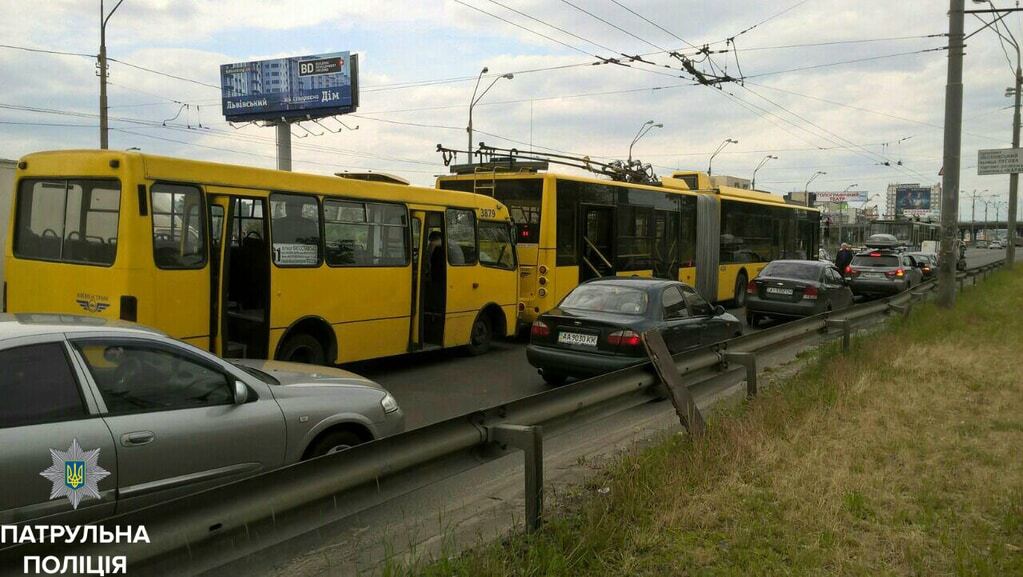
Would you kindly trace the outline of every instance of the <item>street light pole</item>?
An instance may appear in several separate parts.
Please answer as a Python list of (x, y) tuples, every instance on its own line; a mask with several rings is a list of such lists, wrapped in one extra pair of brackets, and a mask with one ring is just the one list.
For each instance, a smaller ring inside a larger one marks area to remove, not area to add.
[(751, 190), (757, 190), (755, 185), (757, 172), (770, 160), (774, 159), (778, 159), (778, 157), (773, 155), (766, 155), (760, 162), (754, 170), (751, 181)]
[(99, 63), (100, 91), (100, 149), (108, 149), (108, 114), (107, 91), (107, 62), (105, 36), (105, 31), (107, 23), (113, 14), (124, 0), (119, 0), (109, 14), (105, 14), (104, 4), (103, 0), (100, 0), (101, 7), (100, 14), (101, 25), (100, 30), (101, 34), (100, 49), (98, 57)]
[[(1005, 268), (1012, 269), (1015, 258), (1015, 245), (1017, 220), (1016, 216), (1017, 208), (1019, 173), (1011, 173), (1010, 178), (1010, 184), (1007, 219), (1007, 242)], [(1019, 48), (1017, 43), (1017, 66), (1015, 78), (1014, 101), (1013, 132), (1012, 147), (1017, 150), (1020, 145), (1020, 126), (1021, 88), (1023, 88), (1023, 72), (1021, 68)]]
[(822, 175), (826, 175), (828, 173), (821, 171), (817, 171), (810, 178), (807, 182), (804, 191), (804, 202), (805, 206), (809, 207), (810, 205), (808, 191), (809, 186), (818, 176)]
[(467, 151), (469, 164), (472, 164), (473, 144), (473, 108), (498, 81), (503, 78), (508, 79), (513, 79), (513, 74), (509, 73), (496, 77), (477, 98), (477, 92), (483, 75), (490, 71), (485, 65), (479, 73), (472, 97), (470, 100), (467, 131), (468, 135), (468, 146)]
[(655, 124), (653, 120), (649, 120), (643, 124), (630, 144), (628, 156), (628, 162), (632, 164), (632, 154), (633, 146), (644, 136), (651, 130), (654, 128), (663, 128), (663, 124), (659, 123)]
[(952, 308), (955, 304), (956, 293), (955, 280), (958, 257), (956, 246), (958, 219), (957, 203), (959, 194), (963, 88), (962, 79), (964, 43), (965, 0), (950, 0), (949, 17), (949, 43), (944, 125), (942, 194), (941, 213), (941, 243), (939, 259), (938, 305), (944, 308)]
[(710, 175), (712, 174), (712, 163), (715, 156), (719, 153), (729, 144), (738, 144), (739, 141), (731, 138), (727, 138), (721, 143), (711, 156), (708, 165), (708, 169), (707, 174)]

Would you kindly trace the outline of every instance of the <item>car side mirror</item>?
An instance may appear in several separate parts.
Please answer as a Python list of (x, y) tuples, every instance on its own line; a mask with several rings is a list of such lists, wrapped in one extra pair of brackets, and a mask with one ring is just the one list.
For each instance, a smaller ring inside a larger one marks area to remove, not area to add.
[(714, 314), (715, 316), (719, 316), (725, 314), (726, 311), (724, 307), (720, 305), (716, 305), (714, 309)]
[(234, 383), (234, 388), (233, 392), (234, 398), (234, 404), (239, 405), (246, 403), (249, 396), (249, 388), (242, 381), (236, 380)]

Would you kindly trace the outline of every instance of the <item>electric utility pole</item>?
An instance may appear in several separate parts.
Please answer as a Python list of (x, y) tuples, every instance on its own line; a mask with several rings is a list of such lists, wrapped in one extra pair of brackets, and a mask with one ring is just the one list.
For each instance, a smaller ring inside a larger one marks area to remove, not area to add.
[[(1010, 173), (1010, 186), (1008, 203), (1007, 226), (1006, 269), (1012, 269), (1015, 258), (1015, 246), (1017, 219), (1016, 217), (1018, 192), (1019, 173)], [(1017, 150), (1020, 146), (1020, 128), (1021, 86), (1023, 86), (1023, 71), (1021, 71), (1019, 48), (1017, 45), (1017, 65), (1015, 79), (1013, 129), (1012, 148)]]
[(944, 127), (944, 148), (941, 217), (941, 243), (939, 261), (938, 305), (944, 308), (952, 308), (955, 303), (955, 286), (956, 264), (959, 257), (956, 244), (958, 223), (958, 202), (960, 178), (961, 134), (963, 89), (962, 83), (964, 28), (964, 0), (950, 0), (949, 19), (949, 44)]
[(108, 149), (108, 114), (107, 91), (107, 62), (105, 36), (105, 31), (107, 23), (113, 14), (124, 0), (119, 0), (109, 14), (105, 14), (103, 0), (101, 0), (100, 5), (101, 26), (100, 29), (101, 34), (100, 49), (98, 57), (98, 61), (100, 84), (100, 149)]

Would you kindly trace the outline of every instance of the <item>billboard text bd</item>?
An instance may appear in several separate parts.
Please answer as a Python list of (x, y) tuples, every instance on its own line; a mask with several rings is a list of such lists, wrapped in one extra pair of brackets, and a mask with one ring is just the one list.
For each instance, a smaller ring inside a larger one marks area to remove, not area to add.
[(222, 104), (224, 116), (229, 121), (269, 120), (274, 121), (323, 117), (352, 112), (358, 107), (358, 57), (346, 51), (342, 52), (221, 65)]

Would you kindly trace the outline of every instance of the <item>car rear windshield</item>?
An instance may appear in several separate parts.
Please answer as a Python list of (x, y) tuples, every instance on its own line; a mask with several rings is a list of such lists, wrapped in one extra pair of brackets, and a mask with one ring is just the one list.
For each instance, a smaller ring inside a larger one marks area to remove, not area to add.
[(869, 267), (898, 267), (900, 262), (898, 256), (888, 255), (871, 256), (869, 255), (855, 255), (851, 263), (852, 266)]
[(761, 274), (761, 276), (768, 277), (773, 277), (802, 280), (818, 280), (820, 276), (820, 267), (811, 263), (789, 262), (775, 262), (768, 265)]
[(561, 308), (567, 308), (576, 310), (602, 312), (633, 315), (643, 315), (647, 309), (648, 299), (646, 292), (635, 288), (603, 284), (580, 285), (568, 295), (561, 304)]

